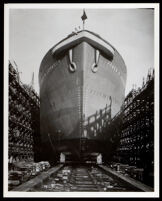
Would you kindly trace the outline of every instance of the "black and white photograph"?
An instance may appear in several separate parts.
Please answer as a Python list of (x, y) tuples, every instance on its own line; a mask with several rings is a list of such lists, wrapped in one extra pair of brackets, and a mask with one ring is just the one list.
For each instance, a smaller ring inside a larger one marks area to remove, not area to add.
[(159, 3), (123, 4), (104, 4), (6, 4), (4, 10), (4, 121), (4, 176), (3, 180), (4, 188), (4, 197), (159, 197), (159, 7)]

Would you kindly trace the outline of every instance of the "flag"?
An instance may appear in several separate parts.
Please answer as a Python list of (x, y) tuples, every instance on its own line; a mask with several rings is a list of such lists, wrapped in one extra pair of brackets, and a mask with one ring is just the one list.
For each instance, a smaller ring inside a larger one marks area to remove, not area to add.
[(83, 14), (81, 18), (83, 21), (87, 19), (87, 15), (86, 14), (84, 9)]

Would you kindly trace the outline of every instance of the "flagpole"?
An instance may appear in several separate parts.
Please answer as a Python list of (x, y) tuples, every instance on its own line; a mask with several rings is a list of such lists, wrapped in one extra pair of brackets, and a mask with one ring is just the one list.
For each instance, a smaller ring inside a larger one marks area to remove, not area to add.
[(85, 8), (83, 11), (83, 14), (81, 18), (83, 22), (83, 31), (85, 28), (85, 21), (87, 18), (87, 16), (85, 12)]
[(83, 20), (83, 31), (85, 27), (85, 20)]

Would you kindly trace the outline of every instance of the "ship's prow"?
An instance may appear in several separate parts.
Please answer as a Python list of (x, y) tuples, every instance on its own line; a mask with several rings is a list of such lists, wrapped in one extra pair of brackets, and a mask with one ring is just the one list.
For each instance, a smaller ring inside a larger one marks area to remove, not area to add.
[(107, 55), (110, 59), (112, 59), (114, 54), (114, 48), (107, 42), (97, 35), (92, 32), (91, 32), (87, 30), (84, 30), (77, 32), (68, 37), (57, 44), (52, 50), (52, 54), (58, 54), (63, 51), (66, 51), (74, 46), (75, 46), (84, 41), (95, 47), (95, 49), (97, 49), (101, 51)]
[[(47, 150), (46, 152), (53, 152), (54, 156), (60, 153), (70, 153), (77, 156), (83, 151), (88, 155), (92, 153), (103, 153), (105, 145), (103, 147), (105, 136), (108, 140), (109, 133), (105, 134), (105, 130), (108, 124), (109, 119), (115, 115), (119, 111), (124, 99), (126, 79), (126, 66), (121, 56), (113, 46), (96, 34), (87, 30), (83, 30), (71, 34), (51, 48), (45, 56), (42, 61), (39, 74), (41, 105), (41, 132), (42, 140)], [(87, 147), (82, 151), (81, 143), (82, 139), (86, 140)]]

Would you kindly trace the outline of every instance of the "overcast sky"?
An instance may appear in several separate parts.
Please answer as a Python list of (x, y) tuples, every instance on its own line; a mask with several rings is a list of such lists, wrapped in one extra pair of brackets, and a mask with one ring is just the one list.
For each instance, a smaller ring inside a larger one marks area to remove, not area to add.
[[(78, 26), (82, 27), (82, 23), (81, 18), (83, 11), (82, 9), (10, 9), (9, 28), (9, 58), (14, 60), (17, 63), (19, 71), (21, 72), (20, 77), (22, 82), (28, 84), (31, 82), (32, 76), (32, 72), (34, 72), (34, 88), (39, 94), (38, 74), (41, 61), (45, 54), (51, 47), (71, 33)], [(154, 11), (150, 9), (86, 9), (87, 18), (85, 28), (98, 34), (113, 45), (119, 52), (122, 56), (127, 66), (127, 75), (126, 94), (132, 89), (132, 85), (135, 84), (141, 87), (142, 83), (142, 78), (146, 76), (149, 68), (154, 66)]]

